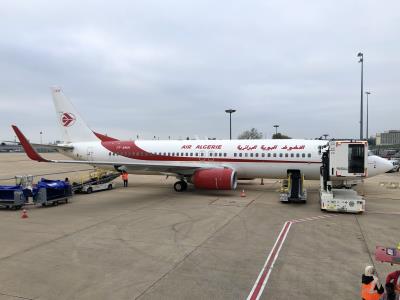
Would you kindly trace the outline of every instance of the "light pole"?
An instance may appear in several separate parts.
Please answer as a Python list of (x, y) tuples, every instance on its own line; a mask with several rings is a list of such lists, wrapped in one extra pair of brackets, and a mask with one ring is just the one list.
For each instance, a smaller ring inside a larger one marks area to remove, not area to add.
[(273, 127), (274, 127), (276, 132), (275, 135), (277, 135), (277, 130), (279, 126), (280, 125), (273, 125)]
[(232, 109), (228, 109), (224, 111), (227, 113), (229, 113), (229, 117), (230, 123), (229, 121), (230, 127), (230, 141), (232, 138), (232, 128), (231, 124), (232, 125), (231, 121), (231, 117), (232, 113), (236, 112), (236, 110)]
[(40, 132), (40, 144), (42, 144), (42, 136), (43, 132), (41, 130)]
[(368, 91), (365, 92), (365, 93), (367, 97), (367, 114), (366, 118), (367, 116), (366, 123), (366, 139), (370, 138), (369, 137), (369, 131), (368, 133), (369, 129), (369, 102), (368, 104), (369, 100), (369, 95), (372, 93)]
[(360, 138), (362, 141), (363, 137), (363, 62), (364, 60), (363, 53), (359, 52), (357, 56), (358, 57), (360, 58), (358, 62), (361, 63), (361, 96), (360, 113)]

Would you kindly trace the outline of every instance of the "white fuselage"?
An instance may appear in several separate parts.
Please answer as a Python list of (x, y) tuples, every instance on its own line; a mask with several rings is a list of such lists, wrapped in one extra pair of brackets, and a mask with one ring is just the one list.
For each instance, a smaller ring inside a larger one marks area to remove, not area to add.
[[(87, 160), (97, 162), (101, 161), (121, 165), (125, 163), (155, 163), (159, 165), (176, 166), (181, 164), (197, 166), (201, 163), (205, 167), (229, 167), (236, 171), (238, 178), (287, 178), (287, 170), (300, 170), (308, 180), (319, 179), (321, 162), (320, 147), (326, 145), (328, 141), (320, 140), (311, 140), (289, 139), (287, 140), (205, 140), (161, 141), (157, 140), (151, 141), (126, 141), (104, 142), (99, 141), (71, 143), (73, 150), (63, 151), (64, 154), (76, 160)], [(387, 165), (384, 159), (377, 156), (368, 156), (368, 177), (383, 173)], [(161, 174), (159, 172), (128, 169), (128, 172), (138, 174)]]

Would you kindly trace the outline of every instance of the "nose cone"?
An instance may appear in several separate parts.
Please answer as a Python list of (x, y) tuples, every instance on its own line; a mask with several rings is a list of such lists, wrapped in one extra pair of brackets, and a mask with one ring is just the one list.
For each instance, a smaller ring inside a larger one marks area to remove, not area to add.
[(393, 169), (394, 166), (393, 166), (392, 162), (391, 162), (388, 160), (382, 158), (382, 160), (384, 160), (383, 164), (384, 163), (383, 169), (384, 167), (385, 172), (387, 172)]
[(393, 164), (389, 161), (386, 159), (382, 158), (378, 156), (369, 156), (368, 159), (368, 177), (370, 177), (385, 173), (393, 168)]

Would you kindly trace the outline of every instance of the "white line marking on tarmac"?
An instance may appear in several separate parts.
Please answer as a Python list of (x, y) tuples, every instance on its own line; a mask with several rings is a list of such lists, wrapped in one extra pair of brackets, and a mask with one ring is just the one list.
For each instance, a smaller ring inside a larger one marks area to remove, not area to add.
[(338, 216), (330, 214), (328, 215), (324, 215), (306, 218), (300, 219), (289, 220), (285, 222), (282, 229), (275, 242), (273, 247), (268, 256), (265, 262), (263, 267), (260, 272), (246, 300), (258, 300), (262, 295), (271, 273), (275, 263), (279, 255), (281, 249), (285, 241), (290, 229), (292, 224), (323, 219)]

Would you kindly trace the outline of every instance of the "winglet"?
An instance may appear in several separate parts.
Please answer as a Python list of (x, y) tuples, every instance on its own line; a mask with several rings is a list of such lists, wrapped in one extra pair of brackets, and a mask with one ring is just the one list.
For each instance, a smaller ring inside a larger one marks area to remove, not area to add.
[(17, 126), (13, 125), (12, 126), (12, 127), (18, 138), (28, 157), (33, 160), (41, 162), (49, 162), (49, 160), (44, 159), (44, 158), (37, 153), (37, 152), (32, 146)]

